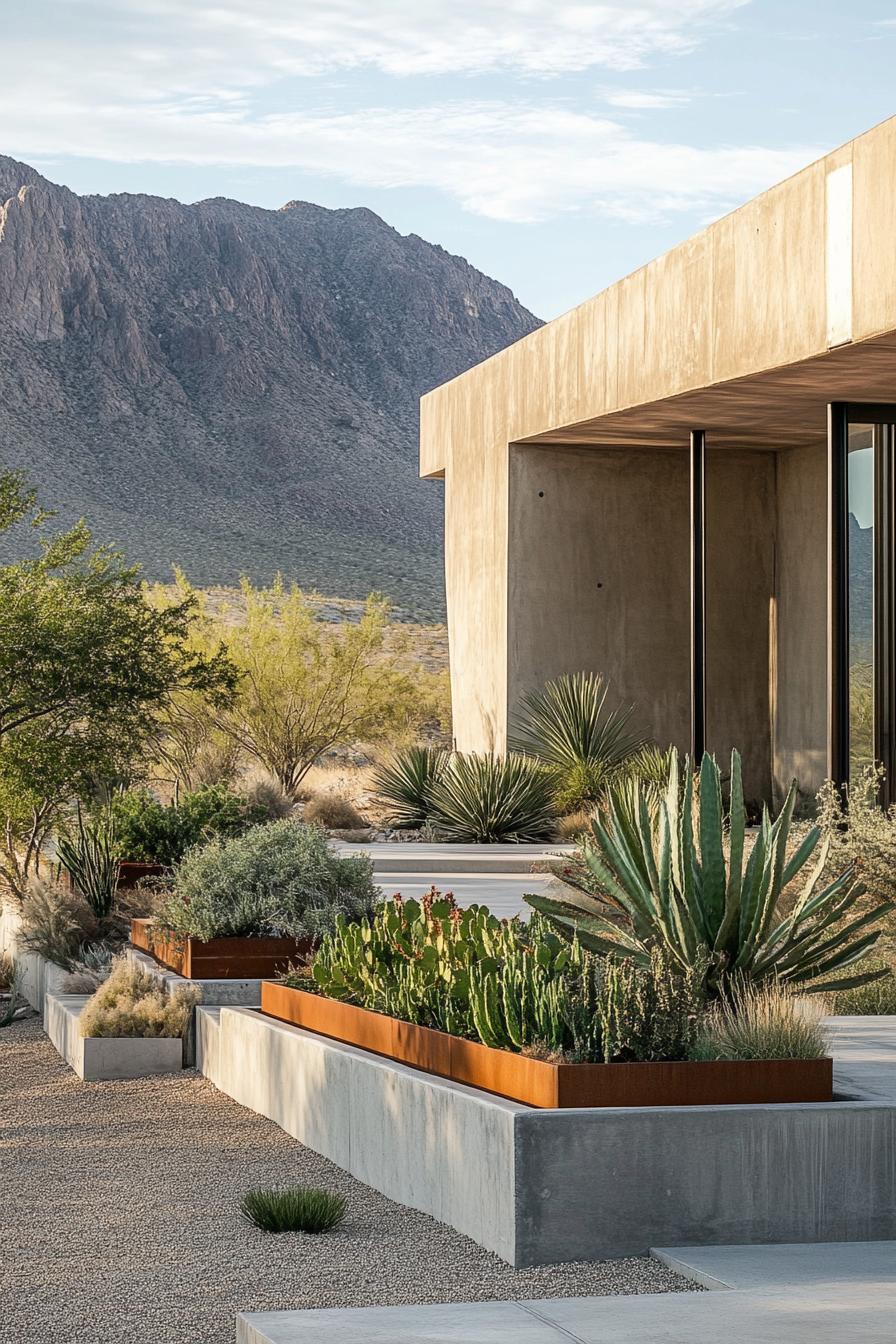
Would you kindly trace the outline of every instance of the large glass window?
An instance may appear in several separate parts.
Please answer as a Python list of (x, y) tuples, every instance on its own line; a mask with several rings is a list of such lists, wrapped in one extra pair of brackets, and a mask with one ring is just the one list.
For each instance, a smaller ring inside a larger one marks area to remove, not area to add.
[(849, 778), (853, 781), (863, 768), (873, 763), (875, 755), (874, 663), (875, 557), (875, 430), (870, 424), (851, 424), (848, 431), (847, 459), (848, 645), (849, 709)]

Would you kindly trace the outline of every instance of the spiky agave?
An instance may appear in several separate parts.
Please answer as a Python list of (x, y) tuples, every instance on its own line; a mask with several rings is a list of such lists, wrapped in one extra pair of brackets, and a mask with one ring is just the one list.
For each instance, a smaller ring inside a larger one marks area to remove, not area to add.
[(441, 776), (450, 757), (448, 751), (432, 746), (415, 746), (399, 752), (380, 766), (374, 775), (373, 786), (377, 797), (390, 807), (389, 821), (401, 828), (423, 826), (429, 818), (431, 810), (431, 791)]
[[(878, 970), (831, 982), (827, 978), (858, 964), (880, 936), (879, 921), (895, 904), (887, 901), (856, 910), (865, 890), (849, 866), (832, 881), (821, 885), (829, 849), (814, 827), (788, 856), (788, 842), (797, 790), (794, 782), (776, 819), (765, 810), (746, 863), (746, 820), (739, 753), (731, 756), (730, 799), (727, 817), (723, 808), (720, 769), (709, 754), (702, 757), (697, 794), (688, 759), (681, 772), (677, 753), (672, 754), (665, 796), (652, 806), (648, 789), (634, 780), (610, 791), (605, 815), (596, 816), (582, 856), (595, 890), (570, 887), (560, 896), (526, 895), (526, 901), (590, 950), (630, 957), (644, 965), (654, 946), (666, 947), (681, 966), (690, 967), (705, 959), (708, 989), (721, 994), (732, 976), (755, 983), (770, 980), (797, 983), (812, 991), (849, 987), (874, 980), (884, 973)], [(782, 895), (812, 860), (804, 885), (788, 913), (782, 907)]]
[(600, 675), (581, 672), (551, 680), (540, 690), (523, 696), (510, 735), (510, 748), (541, 760), (554, 771), (561, 808), (566, 809), (596, 800), (618, 776), (623, 763), (644, 745), (644, 738), (629, 726), (634, 711), (631, 706), (613, 707), (609, 704), (609, 686)]
[(551, 778), (539, 764), (524, 756), (512, 754), (502, 757), (472, 754), (458, 754), (451, 759), (431, 793), (433, 822), (451, 840), (477, 842), (541, 842), (553, 837), (556, 816)]

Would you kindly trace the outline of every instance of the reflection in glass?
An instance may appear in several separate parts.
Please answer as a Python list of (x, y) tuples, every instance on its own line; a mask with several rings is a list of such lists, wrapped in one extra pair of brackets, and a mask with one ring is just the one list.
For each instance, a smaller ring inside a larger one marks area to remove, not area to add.
[(848, 506), (849, 644), (850, 782), (854, 781), (863, 768), (874, 763), (874, 694), (873, 671), (874, 617), (874, 464), (873, 427), (857, 424), (849, 427), (847, 469)]

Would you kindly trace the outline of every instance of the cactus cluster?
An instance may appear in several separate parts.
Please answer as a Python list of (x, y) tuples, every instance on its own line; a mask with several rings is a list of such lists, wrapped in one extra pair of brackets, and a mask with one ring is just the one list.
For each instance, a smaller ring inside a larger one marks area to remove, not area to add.
[[(377, 908), (372, 917), (351, 924), (340, 916), (333, 932), (324, 937), (310, 971), (315, 986), (322, 994), (414, 1023), (478, 1041), (486, 1045), (546, 1057), (605, 1062), (628, 1059), (684, 1058), (691, 1042), (701, 1005), (699, 978), (680, 974), (658, 950), (646, 968), (598, 956), (559, 936), (537, 914), (527, 925), (518, 919), (501, 921), (483, 907), (459, 908), (452, 897), (433, 891), (419, 902), (395, 897)], [(307, 977), (290, 976), (287, 982), (307, 986)]]

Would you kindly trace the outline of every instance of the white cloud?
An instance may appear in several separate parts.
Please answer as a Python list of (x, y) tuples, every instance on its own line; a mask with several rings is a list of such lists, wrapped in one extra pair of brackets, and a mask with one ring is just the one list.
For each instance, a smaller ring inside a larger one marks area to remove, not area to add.
[[(638, 137), (618, 121), (566, 101), (567, 74), (598, 68), (620, 72), (688, 51), (748, 0), (619, 0), (615, 3), (559, 0), (216, 0), (35, 0), (5, 17), (4, 77), (0, 84), (0, 150), (28, 159), (80, 155), (116, 161), (231, 165), (293, 169), (372, 188), (415, 187), (435, 189), (474, 213), (501, 220), (539, 221), (573, 210), (641, 220), (683, 210), (715, 214), (790, 172), (815, 153), (814, 149), (772, 150), (753, 145), (701, 148)], [(624, 108), (667, 107), (675, 92), (618, 90), (607, 101)], [(409, 75), (434, 77), (429, 106), (398, 106)], [(379, 105), (358, 108), (360, 79), (344, 86), (350, 71), (374, 70), (365, 80), (381, 91)]]
[(152, 73), (169, 86), (183, 75), (189, 80), (216, 72), (238, 85), (251, 85), (266, 75), (309, 75), (368, 66), (390, 75), (472, 74), (505, 70), (544, 75), (581, 71), (596, 67), (618, 70), (636, 69), (653, 57), (684, 54), (749, 0), (522, 0), (77, 0), (34, 0), (31, 7), (6, 16), (4, 43), (14, 42), (17, 28), (29, 24), (34, 10), (45, 12), (41, 46), (49, 45), (65, 31), (67, 45), (83, 45), (95, 58), (106, 50), (105, 70), (123, 60), (122, 77)]
[(671, 90), (651, 91), (632, 89), (626, 90), (606, 90), (602, 96), (608, 105), (627, 110), (660, 110), (684, 105), (692, 100), (688, 92)]
[[(816, 155), (812, 147), (772, 150), (757, 146), (702, 148), (636, 137), (613, 119), (596, 117), (553, 102), (524, 108), (509, 102), (449, 103), (407, 110), (369, 108), (352, 114), (276, 114), (249, 120), (238, 106), (228, 111), (171, 107), (134, 110), (126, 120), (107, 107), (94, 110), (88, 136), (92, 154), (110, 159), (242, 165), (296, 169), (375, 188), (416, 187), (439, 190), (473, 213), (504, 221), (537, 222), (565, 212), (582, 211), (631, 220), (647, 220), (683, 210), (718, 213), (795, 170)], [(51, 155), (80, 153), (84, 126), (61, 131), (70, 121), (59, 106), (48, 107), (42, 130), (31, 124), (35, 153)]]

